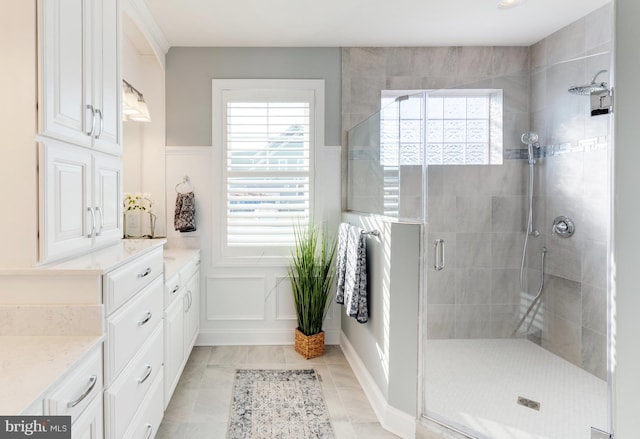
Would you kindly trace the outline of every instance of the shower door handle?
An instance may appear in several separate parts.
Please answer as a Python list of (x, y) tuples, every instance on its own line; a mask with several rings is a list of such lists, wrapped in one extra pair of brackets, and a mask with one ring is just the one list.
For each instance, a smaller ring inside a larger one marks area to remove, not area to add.
[(434, 269), (437, 271), (442, 271), (445, 267), (444, 243), (444, 240), (440, 239), (436, 239), (434, 242)]

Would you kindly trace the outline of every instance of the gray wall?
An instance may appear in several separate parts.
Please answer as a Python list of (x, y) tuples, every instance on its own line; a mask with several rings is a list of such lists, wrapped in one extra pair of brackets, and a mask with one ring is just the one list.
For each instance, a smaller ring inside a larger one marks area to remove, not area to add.
[[(539, 160), (536, 166), (537, 183), (535, 193), (536, 226), (542, 235), (530, 240), (529, 262), (532, 274), (528, 291), (536, 291), (539, 274), (539, 252), (542, 245), (547, 246), (546, 280), (543, 295), (543, 307), (538, 320), (538, 341), (545, 348), (601, 378), (606, 380), (607, 289), (608, 233), (610, 229), (610, 168), (608, 150), (610, 146), (609, 127), (610, 117), (605, 115), (590, 117), (590, 97), (571, 94), (566, 91), (572, 85), (587, 84), (598, 70), (610, 70), (611, 6), (607, 5), (549, 36), (532, 47), (532, 129), (539, 133), (546, 157)], [(553, 218), (563, 214), (573, 219), (576, 225), (576, 232), (571, 238), (563, 239), (551, 233)], [(611, 82), (605, 72), (597, 80)]]
[(638, 145), (638, 103), (640, 99), (640, 89), (637, 82), (640, 77), (640, 59), (637, 55), (640, 38), (640, 28), (637, 24), (640, 17), (640, 3), (636, 0), (616, 0), (615, 11), (615, 86), (616, 92), (615, 115), (615, 137), (614, 173), (615, 177), (614, 198), (614, 244), (616, 317), (615, 372), (615, 408), (614, 415), (615, 437), (621, 439), (637, 437), (640, 426), (637, 396), (640, 392), (640, 380), (637, 375), (640, 368), (640, 351), (638, 347), (640, 296), (639, 292), (640, 274), (638, 267), (638, 250), (640, 246), (640, 228), (637, 223), (640, 216), (639, 194), (640, 178), (638, 167), (640, 160), (640, 149)]
[(168, 53), (166, 59), (166, 140), (168, 146), (210, 146), (212, 140), (211, 79), (325, 79), (325, 143), (329, 146), (337, 146), (341, 144), (340, 131), (341, 53), (339, 48), (216, 48), (172, 47)]

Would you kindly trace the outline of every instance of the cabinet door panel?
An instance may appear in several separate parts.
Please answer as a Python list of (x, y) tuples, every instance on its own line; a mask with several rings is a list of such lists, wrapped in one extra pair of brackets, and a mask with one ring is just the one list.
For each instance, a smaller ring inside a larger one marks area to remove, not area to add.
[(166, 408), (170, 400), (176, 385), (180, 377), (180, 373), (183, 363), (184, 357), (184, 320), (183, 303), (184, 291), (180, 290), (179, 296), (165, 312), (165, 357), (164, 366), (165, 370), (164, 407)]
[(186, 286), (185, 307), (184, 342), (184, 357), (188, 358), (195, 341), (199, 328), (199, 304), (200, 300), (199, 281), (199, 269), (193, 275)]
[(122, 238), (123, 234), (122, 193), (122, 163), (121, 158), (97, 153), (94, 156), (94, 201), (96, 209), (98, 233), (96, 240), (99, 245), (106, 242), (111, 242)]
[(84, 0), (49, 0), (40, 2), (40, 18), (41, 37), (39, 41), (41, 61), (41, 86), (39, 91), (40, 105), (40, 130), (42, 134), (85, 146), (91, 146), (91, 137), (86, 133), (91, 131), (94, 122), (92, 111), (86, 108), (89, 103), (88, 96), (92, 91), (86, 87), (90, 82), (90, 72), (86, 65), (90, 41), (85, 32), (84, 22), (90, 12)]
[(92, 230), (93, 221), (88, 202), (92, 192), (91, 179), (91, 152), (50, 141), (41, 144), (41, 186), (42, 202), (40, 227), (41, 261), (49, 260), (73, 254), (91, 247), (92, 241), (88, 237)]
[(121, 154), (121, 119), (120, 104), (122, 87), (120, 80), (119, 69), (120, 65), (118, 57), (119, 37), (118, 2), (113, 0), (95, 0), (94, 26), (94, 70), (93, 95), (94, 105), (99, 109), (97, 133), (94, 139), (94, 147), (113, 154)]

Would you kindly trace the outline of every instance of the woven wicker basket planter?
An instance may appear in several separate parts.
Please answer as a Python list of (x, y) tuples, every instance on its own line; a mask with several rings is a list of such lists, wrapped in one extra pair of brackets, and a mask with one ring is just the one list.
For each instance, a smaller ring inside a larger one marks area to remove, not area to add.
[(295, 351), (297, 352), (307, 359), (309, 359), (323, 355), (325, 351), (325, 335), (324, 331), (320, 332), (320, 333), (308, 336), (304, 334), (296, 328), (295, 331), (295, 344), (294, 342)]

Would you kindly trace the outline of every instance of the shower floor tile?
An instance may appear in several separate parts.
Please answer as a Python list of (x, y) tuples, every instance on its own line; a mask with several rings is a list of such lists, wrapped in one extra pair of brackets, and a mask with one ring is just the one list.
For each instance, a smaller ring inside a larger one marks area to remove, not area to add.
[[(425, 405), (428, 416), (481, 438), (494, 439), (589, 439), (591, 426), (607, 431), (608, 422), (607, 383), (531, 342), (521, 339), (485, 339), (481, 340), (428, 340), (425, 350)], [(540, 403), (540, 409), (536, 410), (517, 404), (519, 396)]]

